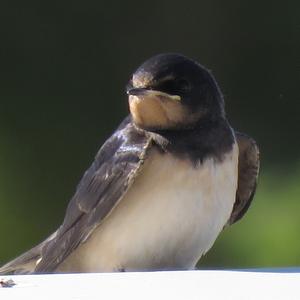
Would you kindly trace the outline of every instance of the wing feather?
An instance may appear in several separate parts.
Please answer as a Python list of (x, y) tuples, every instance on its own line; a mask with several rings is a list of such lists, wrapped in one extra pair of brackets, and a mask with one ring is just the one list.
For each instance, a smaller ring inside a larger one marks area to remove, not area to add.
[(107, 142), (103, 146), (99, 151), (94, 162), (84, 175), (78, 186), (75, 194), (69, 203), (64, 221), (60, 228), (58, 229), (56, 237), (47, 243), (42, 250), (41, 260), (37, 266), (35, 272), (49, 272), (54, 271), (65, 258), (82, 243), (86, 240), (97, 226), (107, 217), (123, 196), (131, 185), (144, 160), (147, 150), (150, 146), (152, 140), (142, 131), (137, 129), (128, 117)]
[(234, 223), (241, 219), (248, 209), (249, 208), (255, 193), (257, 182), (257, 176), (258, 178), (260, 160), (259, 159), (259, 149), (256, 143), (253, 139), (242, 133), (235, 132), (236, 138), (239, 148), (239, 154), (238, 177), (238, 186), (236, 196), (236, 201), (235, 201), (232, 213), (228, 222), (229, 225)]

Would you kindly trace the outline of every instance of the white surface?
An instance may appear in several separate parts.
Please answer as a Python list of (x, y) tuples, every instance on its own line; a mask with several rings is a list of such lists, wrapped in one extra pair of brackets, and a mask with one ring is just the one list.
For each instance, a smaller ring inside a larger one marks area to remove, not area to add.
[(32, 300), (39, 299), (63, 300), (108, 299), (173, 299), (171, 300), (182, 299), (186, 300), (195, 299), (228, 299), (233, 300), (237, 299), (241, 300), (246, 299), (286, 299), (291, 300), (295, 299), (300, 300), (300, 270), (293, 269), (291, 273), (284, 273), (286, 270), (275, 272), (229, 271), (197, 271), (175, 272), (123, 273), (76, 274), (52, 275), (33, 275), (3, 276), (0, 279), (13, 279), (17, 286), (10, 288), (0, 288), (0, 300), (28, 299)]

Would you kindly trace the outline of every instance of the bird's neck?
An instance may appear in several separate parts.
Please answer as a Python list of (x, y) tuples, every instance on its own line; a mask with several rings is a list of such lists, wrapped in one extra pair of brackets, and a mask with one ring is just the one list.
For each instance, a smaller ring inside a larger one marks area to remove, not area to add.
[(219, 120), (198, 122), (194, 128), (182, 130), (161, 130), (151, 133), (153, 140), (162, 151), (172, 153), (178, 156), (186, 157), (196, 163), (210, 157), (221, 161), (226, 153), (231, 150), (235, 141), (234, 134), (226, 119), (220, 118)]

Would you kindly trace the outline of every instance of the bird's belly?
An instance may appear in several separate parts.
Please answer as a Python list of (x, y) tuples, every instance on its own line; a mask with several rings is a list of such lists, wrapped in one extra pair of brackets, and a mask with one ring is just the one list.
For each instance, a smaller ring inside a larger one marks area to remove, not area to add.
[(188, 269), (193, 268), (201, 256), (210, 248), (229, 218), (235, 198), (237, 181), (238, 148), (234, 146), (232, 152), (228, 153), (222, 162), (218, 162), (210, 158), (197, 166), (192, 166), (190, 162), (178, 159), (169, 154), (151, 153), (144, 166), (134, 183), (120, 203), (98, 228), (93, 233), (87, 241), (71, 254), (59, 268), (60, 271), (73, 271), (96, 272), (124, 270), (128, 271), (141, 270)]

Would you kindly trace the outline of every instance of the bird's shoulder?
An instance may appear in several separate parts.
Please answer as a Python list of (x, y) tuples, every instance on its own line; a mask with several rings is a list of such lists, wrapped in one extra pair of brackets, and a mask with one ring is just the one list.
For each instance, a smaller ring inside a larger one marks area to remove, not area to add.
[(151, 136), (148, 136), (143, 130), (139, 130), (132, 122), (130, 117), (127, 117), (121, 124), (113, 134), (103, 145), (98, 152), (93, 163), (83, 176), (68, 206), (63, 223), (58, 230), (55, 238), (45, 245), (42, 250), (42, 258), (36, 269), (36, 272), (52, 271), (74, 250), (87, 239), (96, 227), (108, 216), (124, 195), (131, 185), (142, 166), (148, 151), (151, 147)]

